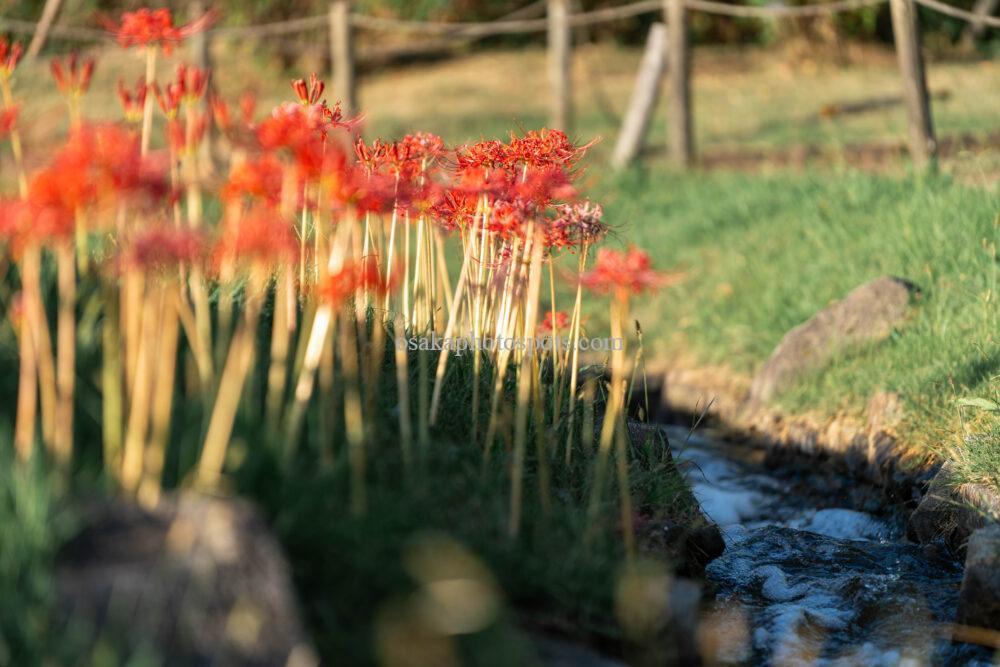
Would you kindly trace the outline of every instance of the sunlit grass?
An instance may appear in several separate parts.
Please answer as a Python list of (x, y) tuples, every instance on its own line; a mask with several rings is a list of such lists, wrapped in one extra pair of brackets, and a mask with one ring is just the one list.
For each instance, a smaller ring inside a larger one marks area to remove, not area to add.
[[(636, 315), (646, 324), (659, 323), (646, 337), (654, 358), (691, 353), (702, 363), (723, 364), (742, 374), (751, 374), (765, 360), (786, 331), (867, 280), (886, 274), (910, 279), (923, 290), (909, 321), (883, 343), (839, 355), (826, 367), (783, 392), (779, 401), (789, 409), (861, 414), (868, 398), (877, 391), (901, 392), (909, 409), (905, 437), (912, 444), (942, 452), (947, 434), (959, 432), (956, 398), (994, 393), (1000, 382), (1000, 264), (998, 260), (1000, 197), (994, 192), (963, 186), (944, 176), (881, 177), (856, 173), (783, 173), (766, 176), (721, 173), (684, 175), (656, 169), (646, 174), (633, 173), (604, 186), (610, 217), (623, 222), (622, 235), (649, 247), (659, 265), (681, 267), (688, 279), (650, 302)], [(969, 451), (971, 458), (992, 456), (989, 446)]]

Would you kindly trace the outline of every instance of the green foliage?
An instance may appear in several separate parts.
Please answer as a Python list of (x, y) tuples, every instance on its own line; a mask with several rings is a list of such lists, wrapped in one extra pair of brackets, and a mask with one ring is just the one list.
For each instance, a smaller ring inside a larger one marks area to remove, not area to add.
[(0, 664), (29, 664), (38, 662), (45, 646), (49, 620), (49, 605), (52, 592), (51, 561), (56, 543), (53, 501), (54, 490), (52, 482), (37, 459), (27, 466), (16, 465), (9, 433), (0, 437)]
[(998, 193), (966, 186), (940, 175), (893, 177), (831, 172), (779, 173), (767, 176), (731, 173), (683, 174), (657, 170), (647, 175), (635, 171), (604, 187), (608, 218), (626, 222), (625, 236), (650, 249), (658, 266), (680, 268), (688, 274), (684, 282), (641, 307), (636, 316), (646, 324), (651, 359), (668, 350), (693, 353), (702, 362), (725, 364), (748, 374), (765, 360), (786, 331), (862, 283), (884, 274), (913, 280), (923, 291), (909, 322), (881, 344), (848, 352), (779, 397), (787, 409), (861, 413), (868, 398), (879, 390), (899, 391), (910, 408), (908, 441), (938, 450), (957, 429), (954, 401), (958, 397), (988, 396), (996, 391), (1000, 369), (1000, 226)]

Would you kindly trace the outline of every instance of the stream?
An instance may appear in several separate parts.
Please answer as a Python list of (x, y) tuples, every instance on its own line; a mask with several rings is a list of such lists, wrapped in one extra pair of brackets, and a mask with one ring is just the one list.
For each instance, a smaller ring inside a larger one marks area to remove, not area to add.
[(690, 434), (686, 428), (669, 427), (671, 447), (705, 513), (721, 527), (726, 546), (724, 554), (707, 566), (706, 579), (715, 590), (702, 625), (702, 648), (718, 663), (760, 665), (996, 665), (992, 651), (968, 644), (951, 644), (939, 624), (953, 621), (962, 575), (961, 565), (941, 549), (913, 544), (905, 538), (905, 516), (896, 508), (884, 506), (873, 488), (824, 469), (815, 462), (766, 467), (764, 451), (713, 439), (710, 429)]

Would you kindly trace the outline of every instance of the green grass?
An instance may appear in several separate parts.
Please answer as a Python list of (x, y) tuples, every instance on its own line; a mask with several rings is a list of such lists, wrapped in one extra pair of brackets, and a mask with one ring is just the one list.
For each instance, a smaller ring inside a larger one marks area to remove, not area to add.
[[(1000, 198), (997, 193), (963, 186), (944, 176), (883, 177), (853, 172), (778, 173), (766, 176), (726, 173), (678, 173), (657, 169), (647, 173), (633, 172), (600, 184), (595, 195), (607, 204), (607, 216), (624, 238), (649, 250), (659, 268), (681, 268), (688, 275), (683, 283), (654, 298), (642, 300), (635, 314), (644, 324), (650, 359), (690, 353), (701, 363), (727, 365), (740, 374), (751, 374), (767, 357), (786, 331), (864, 282), (885, 274), (913, 280), (923, 291), (910, 320), (883, 343), (850, 351), (779, 396), (779, 403), (792, 411), (851, 412), (859, 415), (871, 394), (883, 390), (901, 392), (909, 409), (905, 435), (914, 445), (943, 451), (946, 434), (959, 431), (955, 398), (994, 394), (1000, 386)], [(996, 447), (963, 447), (971, 466), (985, 466), (985, 456), (995, 463)]]

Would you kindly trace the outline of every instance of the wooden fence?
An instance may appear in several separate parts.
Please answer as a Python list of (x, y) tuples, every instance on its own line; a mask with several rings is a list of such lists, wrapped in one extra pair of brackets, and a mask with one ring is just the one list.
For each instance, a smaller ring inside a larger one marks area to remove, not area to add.
[[(623, 167), (638, 156), (657, 101), (665, 72), (668, 79), (667, 111), (668, 154), (675, 165), (685, 168), (696, 161), (691, 100), (692, 86), (687, 22), (691, 12), (769, 19), (829, 15), (889, 2), (909, 129), (908, 140), (910, 156), (919, 167), (933, 163), (937, 148), (920, 42), (916, 5), (968, 22), (970, 34), (1000, 27), (1000, 18), (988, 15), (996, 9), (997, 0), (979, 0), (976, 13), (965, 11), (938, 0), (837, 0), (811, 5), (736, 5), (710, 0), (640, 0), (620, 6), (584, 12), (573, 12), (572, 0), (537, 0), (501, 19), (482, 23), (406, 21), (352, 13), (351, 0), (331, 0), (327, 14), (253, 26), (221, 27), (208, 30), (190, 43), (195, 63), (208, 67), (211, 40), (280, 37), (326, 28), (329, 38), (332, 91), (347, 110), (358, 110), (355, 46), (356, 31), (403, 32), (433, 36), (451, 41), (465, 42), (490, 36), (546, 32), (551, 90), (550, 126), (572, 132), (573, 117), (572, 60), (572, 29), (648, 14), (661, 13), (664, 24), (654, 23), (613, 160), (616, 166)], [(35, 53), (47, 37), (89, 41), (107, 40), (111, 36), (102, 30), (57, 25), (45, 17), (37, 24), (0, 17), (0, 31), (32, 34)], [(197, 0), (191, 4), (191, 15), (201, 15), (201, 1)]]

